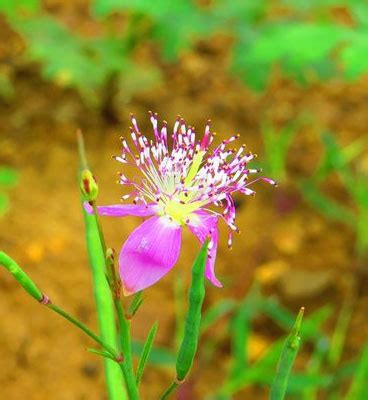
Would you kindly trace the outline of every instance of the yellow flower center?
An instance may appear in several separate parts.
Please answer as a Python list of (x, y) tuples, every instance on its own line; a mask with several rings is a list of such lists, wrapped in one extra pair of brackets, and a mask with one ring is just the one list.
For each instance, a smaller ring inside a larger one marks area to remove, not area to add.
[[(162, 214), (168, 215), (176, 222), (182, 225), (186, 223), (187, 220), (193, 212), (202, 206), (204, 202), (190, 202), (192, 196), (185, 196), (184, 194), (180, 194), (179, 197), (180, 202), (172, 200), (170, 200), (162, 204), (163, 208)], [(184, 181), (185, 188), (189, 188), (192, 186), (193, 180), (197, 174), (206, 151), (199, 151), (193, 158), (192, 164)]]

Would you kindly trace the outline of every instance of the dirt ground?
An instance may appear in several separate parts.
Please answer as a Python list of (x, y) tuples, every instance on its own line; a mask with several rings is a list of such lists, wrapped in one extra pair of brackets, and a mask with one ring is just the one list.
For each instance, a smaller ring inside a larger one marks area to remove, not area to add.
[[(348, 359), (357, 355), (368, 335), (366, 312), (368, 307), (367, 274), (354, 254), (354, 234), (342, 225), (326, 220), (304, 202), (296, 188), (296, 179), (310, 175), (321, 154), (319, 136), (323, 129), (332, 130), (343, 145), (368, 133), (368, 78), (349, 84), (338, 80), (303, 88), (275, 74), (267, 90), (259, 95), (250, 91), (225, 71), (228, 63), (227, 39), (219, 38), (211, 44), (201, 44), (194, 52), (182, 56), (177, 64), (163, 67), (163, 82), (159, 87), (135, 96), (125, 104), (113, 104), (114, 121), (86, 107), (76, 93), (42, 81), (37, 66), (14, 67), (15, 97), (0, 104), (0, 165), (12, 166), (20, 172), (20, 184), (10, 192), (11, 209), (0, 219), (0, 248), (15, 258), (50, 297), (89, 325), (96, 326), (90, 275), (86, 256), (83, 227), (76, 176), (78, 166), (75, 133), (79, 127), (84, 131), (90, 165), (98, 179), (100, 190), (99, 204), (117, 203), (122, 189), (114, 183), (121, 165), (110, 158), (119, 152), (119, 136), (129, 130), (129, 112), (135, 113), (142, 130), (149, 129), (148, 111), (153, 110), (172, 125), (178, 113), (200, 133), (209, 117), (220, 138), (239, 132), (249, 148), (259, 155), (258, 162), (262, 164), (261, 122), (267, 120), (280, 127), (307, 111), (311, 120), (302, 128), (292, 146), (288, 160), (288, 180), (276, 189), (260, 183), (256, 186), (257, 196), (240, 201), (237, 220), (242, 232), (235, 240), (233, 250), (229, 252), (223, 239), (218, 250), (217, 272), (224, 284), (223, 290), (208, 285), (206, 307), (225, 297), (241, 299), (260, 271), (271, 271), (271, 277), (261, 278), (263, 292), (275, 296), (294, 312), (303, 304), (308, 313), (327, 303), (339, 308), (352, 284), (357, 297), (343, 357)], [(0, 270), (0, 397), (6, 399), (100, 400), (106, 398), (101, 360), (84, 350), (92, 344), (84, 336), (28, 297), (4, 270)], [(145, 292), (145, 301), (133, 324), (135, 338), (144, 339), (153, 322), (159, 320), (158, 345), (173, 346), (174, 316), (174, 283), (180, 270), (188, 282), (190, 265), (194, 257), (193, 246), (198, 250), (199, 244), (187, 233), (184, 237), (183, 251), (175, 269), (159, 283)], [(203, 398), (211, 391), (228, 364), (229, 345), (225, 340), (210, 371), (195, 367), (194, 376), (183, 389), (180, 398)], [(103, 224), (109, 246), (119, 249), (131, 230), (140, 222), (138, 218), (104, 219)], [(172, 378), (173, 371), (148, 368), (142, 383), (142, 398), (155, 400)], [(268, 321), (257, 324), (254, 335), (269, 346), (280, 332)], [(260, 388), (247, 392), (247, 398), (262, 399), (267, 393)], [(13, 44), (18, 40), (1, 21), (0, 31)], [(344, 194), (331, 182), (331, 191), (344, 199)], [(11, 45), (1, 49), (4, 57), (13, 50)], [(227, 231), (223, 226), (220, 233), (224, 239)], [(336, 321), (334, 317), (326, 329)]]

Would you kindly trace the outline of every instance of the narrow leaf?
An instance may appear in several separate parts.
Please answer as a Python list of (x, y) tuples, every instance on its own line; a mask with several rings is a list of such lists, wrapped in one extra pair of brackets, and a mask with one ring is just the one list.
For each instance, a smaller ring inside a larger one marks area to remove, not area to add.
[(158, 325), (156, 321), (153, 326), (151, 328), (148, 335), (145, 343), (143, 349), (139, 363), (137, 368), (136, 379), (137, 386), (138, 386), (142, 377), (144, 370), (146, 364), (153, 345), (153, 343), (157, 330)]
[(236, 301), (229, 299), (225, 299), (220, 301), (210, 308), (202, 315), (201, 330), (202, 334), (204, 332), (217, 322), (220, 319), (234, 310), (236, 306)]
[(135, 294), (131, 303), (129, 307), (129, 309), (128, 313), (132, 316), (134, 316), (142, 304), (143, 303), (142, 292), (143, 291), (140, 291)]
[(349, 391), (346, 397), (346, 400), (355, 400), (362, 399), (366, 398), (368, 391), (368, 345), (366, 345), (364, 349), (357, 369), (355, 373), (355, 377), (352, 383)]
[(88, 348), (87, 351), (94, 354), (107, 358), (108, 358), (114, 361), (114, 362), (116, 361), (114, 357), (108, 352), (103, 350), (100, 350), (92, 348)]

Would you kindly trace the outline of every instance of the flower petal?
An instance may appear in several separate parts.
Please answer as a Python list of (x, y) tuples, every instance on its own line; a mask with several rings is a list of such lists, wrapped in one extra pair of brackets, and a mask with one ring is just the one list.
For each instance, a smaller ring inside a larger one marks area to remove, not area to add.
[(144, 289), (154, 284), (172, 269), (178, 258), (181, 245), (181, 229), (180, 225), (170, 220), (165, 216), (161, 217), (156, 216), (147, 220), (132, 232), (123, 246), (119, 258), (119, 270), (121, 279), (123, 283), (124, 294), (128, 295)]
[[(153, 215), (158, 212), (159, 208), (160, 207), (153, 203), (148, 205), (140, 204), (142, 205), (126, 204), (121, 204), (105, 206), (98, 206), (97, 209), (99, 215), (106, 216), (113, 216), (117, 217), (130, 216), (137, 216), (144, 217)], [(87, 202), (85, 202), (84, 205), (85, 210), (90, 214), (93, 214), (93, 207)]]
[(207, 261), (205, 273), (207, 279), (214, 285), (218, 287), (222, 287), (221, 282), (216, 278), (215, 273), (215, 263), (217, 250), (218, 240), (218, 227), (217, 229), (218, 217), (215, 215), (211, 214), (204, 211), (196, 211), (190, 219), (187, 224), (192, 233), (196, 235), (200, 242), (203, 243), (209, 235), (211, 238), (209, 245), (208, 259)]

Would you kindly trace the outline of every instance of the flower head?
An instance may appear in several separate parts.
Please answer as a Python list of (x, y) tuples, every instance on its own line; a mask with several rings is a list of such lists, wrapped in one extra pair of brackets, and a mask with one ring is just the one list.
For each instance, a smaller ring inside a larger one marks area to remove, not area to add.
[[(169, 136), (166, 121), (159, 129), (157, 114), (149, 113), (155, 140), (151, 140), (140, 131), (135, 118), (131, 116), (132, 126), (130, 130), (131, 144), (122, 137), (122, 155), (114, 157), (118, 162), (135, 166), (141, 176), (131, 179), (121, 172), (119, 182), (133, 189), (129, 194), (122, 196), (123, 200), (132, 199), (133, 204), (105, 206), (98, 207), (99, 215), (122, 216), (132, 215), (144, 217), (152, 216), (134, 230), (122, 247), (119, 259), (119, 270), (125, 294), (134, 293), (153, 284), (171, 270), (178, 258), (181, 245), (181, 230), (185, 224), (201, 243), (210, 238), (208, 259), (206, 267), (206, 276), (215, 286), (222, 286), (215, 275), (214, 269), (218, 239), (218, 220), (223, 219), (229, 227), (228, 245), (231, 246), (233, 232), (239, 231), (235, 224), (235, 205), (232, 196), (236, 191), (247, 196), (256, 193), (249, 186), (260, 179), (272, 184), (276, 183), (269, 178), (259, 177), (250, 181), (249, 176), (260, 171), (248, 168), (248, 164), (255, 156), (251, 153), (245, 151), (245, 144), (238, 149), (229, 148), (228, 145), (238, 139), (239, 135), (232, 136), (211, 149), (215, 134), (211, 132), (210, 121), (207, 123), (203, 137), (198, 139), (193, 128), (186, 125), (184, 120), (179, 117), (176, 121), (172, 132)], [(91, 208), (87, 206), (87, 211), (92, 212)]]

